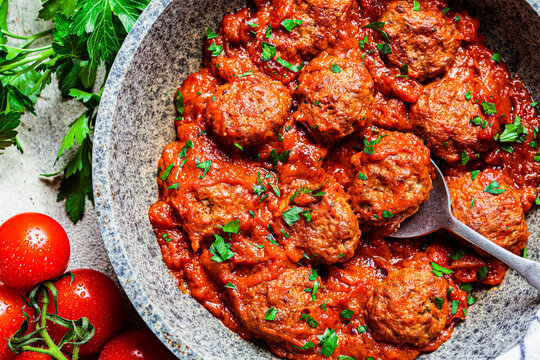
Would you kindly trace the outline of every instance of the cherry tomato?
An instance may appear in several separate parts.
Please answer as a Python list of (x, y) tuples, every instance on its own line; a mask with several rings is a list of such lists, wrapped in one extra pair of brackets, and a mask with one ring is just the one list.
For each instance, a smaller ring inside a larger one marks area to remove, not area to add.
[(122, 334), (111, 340), (103, 349), (98, 360), (177, 360), (177, 357), (172, 354), (159, 340), (150, 330), (134, 330)]
[[(16, 291), (0, 284), (0, 360), (9, 360), (14, 359), (17, 355), (9, 350), (8, 345), (8, 338), (18, 330), (24, 320), (24, 317), (21, 310), (25, 305), (23, 300)], [(31, 318), (35, 315), (31, 308), (25, 307), (24, 310)]]
[(21, 213), (10, 218), (0, 226), (0, 281), (14, 289), (27, 290), (42, 281), (57, 278), (65, 272), (70, 256), (70, 247), (67, 235), (61, 225), (49, 216), (38, 213)]
[(49, 355), (33, 352), (23, 352), (14, 359), (17, 360), (51, 360), (51, 358)]
[[(58, 316), (71, 320), (77, 320), (85, 316), (95, 328), (95, 333), (92, 339), (86, 344), (80, 347), (79, 355), (88, 355), (97, 354), (109, 340), (119, 332), (122, 327), (124, 318), (122, 300), (118, 289), (111, 279), (101, 272), (89, 269), (80, 269), (71, 271), (74, 275), (73, 283), (70, 276), (60, 279), (54, 283), (58, 293), (57, 299), (58, 311)], [(49, 333), (55, 342), (59, 342), (66, 331), (66, 329), (52, 322), (48, 329)]]

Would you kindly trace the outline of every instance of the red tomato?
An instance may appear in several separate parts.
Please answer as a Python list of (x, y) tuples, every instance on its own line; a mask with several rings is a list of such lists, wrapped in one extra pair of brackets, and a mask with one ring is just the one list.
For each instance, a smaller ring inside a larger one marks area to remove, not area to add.
[(10, 218), (0, 226), (0, 281), (12, 288), (22, 290), (27, 290), (42, 281), (57, 278), (65, 272), (70, 256), (70, 247), (67, 235), (61, 225), (49, 216), (38, 213), (21, 213)]
[[(89, 269), (72, 270), (74, 278), (71, 284), (71, 277), (62, 278), (54, 283), (58, 293), (57, 301), (58, 309), (58, 315), (69, 320), (77, 320), (85, 316), (95, 328), (95, 333), (92, 339), (86, 344), (80, 347), (79, 355), (89, 355), (98, 353), (109, 340), (119, 332), (122, 327), (124, 318), (122, 301), (119, 291), (113, 281), (101, 272)], [(66, 329), (52, 322), (48, 329), (49, 333), (55, 342), (59, 342), (66, 331)], [(55, 307), (51, 307), (51, 313)]]
[[(16, 332), (20, 327), (24, 319), (21, 309), (25, 306), (24, 302), (17, 292), (5, 286), (0, 285), (0, 360), (9, 360), (14, 359), (17, 355), (9, 350), (8, 345), (8, 338)], [(32, 318), (34, 315), (33, 311), (27, 307), (23, 309)]]
[(159, 340), (150, 330), (134, 330), (122, 334), (110, 341), (103, 349), (98, 360), (177, 360), (177, 357), (172, 354)]
[(51, 357), (47, 355), (39, 353), (33, 352), (23, 352), (14, 359), (17, 360), (51, 360)]

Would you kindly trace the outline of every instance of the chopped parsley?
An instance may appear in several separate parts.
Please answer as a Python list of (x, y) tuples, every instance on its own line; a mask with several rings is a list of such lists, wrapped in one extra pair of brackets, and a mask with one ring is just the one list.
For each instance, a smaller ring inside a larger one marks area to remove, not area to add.
[(236, 234), (239, 232), (240, 226), (241, 225), (239, 220), (232, 220), (223, 226), (222, 230), (227, 233), (231, 233)]
[(166, 189), (178, 189), (179, 187), (179, 183), (175, 183), (173, 184)]
[(282, 229), (280, 229), (280, 231), (287, 240), (290, 236), (289, 233)]
[[(369, 44), (369, 40), (366, 34), (363, 39), (359, 41), (359, 45), (362, 50), (366, 49), (365, 48), (365, 45), (368, 44)], [(363, 53), (362, 55), (364, 55)]]
[(498, 140), (502, 143), (515, 142), (524, 142), (527, 134), (528, 134), (528, 130), (521, 124), (521, 118), (517, 115), (514, 122), (510, 124), (505, 124), (505, 129), (500, 135)]
[(272, 24), (269, 24), (265, 32), (265, 37), (266, 39), (270, 39), (272, 35)]
[(480, 267), (477, 271), (477, 280), (480, 281), (485, 279), (488, 273), (488, 267), (486, 266), (482, 266), (484, 267)]
[(527, 258), (527, 246), (525, 246), (523, 250), (522, 256), (523, 258)]
[(359, 173), (358, 178), (362, 180), (367, 180), (367, 176), (363, 173)]
[(248, 71), (244, 73), (239, 75), (236, 75), (236, 77), (240, 78), (250, 76), (254, 74), (254, 72), (252, 71)]
[(300, 319), (306, 321), (308, 325), (312, 328), (316, 328), (319, 324), (315, 319), (308, 314), (301, 314)]
[(213, 39), (218, 37), (219, 35), (211, 30), (210, 28), (207, 28), (206, 32), (207, 36), (207, 39)]
[(243, 151), (243, 147), (239, 144), (236, 142), (234, 144), (235, 148), (236, 147), (242, 151)]
[(373, 22), (361, 27), (363, 28), (367, 28), (375, 30), (378, 34), (384, 38), (384, 40), (388, 42), (389, 40), (388, 34), (381, 29), (385, 26), (385, 22)]
[(274, 184), (270, 184), (270, 186), (277, 197), (280, 197), (281, 195), (280, 189), (275, 185)]
[(456, 252), (452, 253), (449, 257), (454, 260), (460, 260), (467, 252), (467, 248), (463, 247), (460, 247)]
[(497, 112), (496, 108), (494, 103), (490, 103), (485, 101), (482, 101), (482, 106), (484, 114), (489, 115), (496, 114)]
[(445, 268), (433, 262), (431, 262), (432, 267), (432, 271), (434, 275), (438, 277), (442, 277), (444, 273), (445, 274), (452, 274), (453, 272), (452, 270), (448, 269)]
[(473, 209), (471, 208), (473, 207), (475, 202), (475, 198), (473, 196), (469, 209)]
[(300, 218), (299, 214), (303, 211), (300, 207), (294, 207), (290, 208), (282, 213), (282, 217), (286, 223), (290, 226), (292, 226), (295, 222), (299, 220)]
[(196, 167), (203, 170), (203, 174), (198, 177), (201, 179), (203, 179), (209, 170), (212, 165), (212, 161), (208, 160), (202, 162), (197, 158), (195, 158), (195, 161)]
[(338, 73), (342, 72), (342, 69), (336, 64), (332, 63), (330, 68), (333, 73)]
[(266, 236), (266, 238), (270, 243), (275, 245), (279, 245), (275, 240), (272, 234), (270, 234)]
[(297, 26), (301, 25), (303, 22), (303, 20), (287, 19), (286, 19), (282, 21), (281, 24), (286, 30), (290, 32), (291, 30)]
[(392, 213), (389, 211), (383, 210), (383, 218), (392, 218), (394, 216), (393, 213)]
[(334, 352), (337, 347), (338, 340), (336, 332), (333, 329), (327, 328), (323, 334), (324, 335), (317, 335), (318, 340), (319, 338), (319, 344), (317, 345), (321, 345), (321, 350), (324, 356), (328, 357)]
[(382, 55), (388, 55), (392, 53), (392, 49), (390, 45), (387, 43), (381, 43), (377, 45), (377, 48)]
[(320, 306), (323, 311), (326, 312), (327, 310), (326, 302), (323, 302)]
[(274, 307), (271, 307), (266, 311), (264, 315), (265, 315), (265, 320), (270, 321), (274, 321), (276, 316), (278, 312), (278, 309)]
[(222, 52), (223, 51), (223, 47), (221, 45), (217, 45), (214, 43), (213, 43), (209, 46), (208, 51), (211, 51), (211, 55), (215, 57), (215, 56), (219, 56)]
[(225, 288), (236, 289), (238, 288), (231, 282), (228, 282), (225, 286)]
[(270, 43), (266, 42), (262, 42), (262, 47), (261, 60), (266, 61), (270, 61), (272, 57), (274, 57), (276, 53), (276, 49), (274, 45)]
[(292, 345), (293, 351), (296, 347), (298, 349), (305, 350), (310, 349), (315, 347), (314, 343), (310, 340), (307, 341), (309, 342), (307, 342), (301, 347), (294, 345)]
[(311, 272), (309, 276), (309, 280), (311, 281), (315, 281), (317, 279), (318, 273), (316, 269), (312, 267)]
[(262, 182), (259, 171), (257, 174), (257, 181), (256, 185), (253, 185), (253, 189), (257, 195), (257, 196), (261, 196), (266, 190), (266, 185)]
[(345, 309), (340, 313), (340, 317), (344, 318), (342, 319), (350, 320), (352, 317), (354, 313), (353, 311), (349, 309)]
[(413, 10), (416, 11), (420, 11), (420, 4), (419, 2), (415, 0), (413, 4)]
[(176, 109), (181, 116), (184, 112), (185, 108), (185, 102), (184, 98), (182, 94), (179, 90), (177, 90), (176, 95), (175, 101), (175, 105)]
[(304, 210), (303, 212), (302, 210), (302, 215), (304, 218), (307, 224), (309, 225), (309, 224), (312, 220), (312, 216), (309, 210)]
[(455, 19), (453, 19), (457, 22), (461, 21), (460, 20), (459, 14), (456, 14)]
[(403, 64), (400, 68), (400, 71), (401, 75), (408, 75), (409, 70), (409, 66), (407, 64)]
[(470, 100), (472, 97), (471, 92), (470, 94), (470, 90), (467, 90), (466, 94), (465, 95), (466, 100)]
[(163, 235), (162, 233), (162, 238), (166, 240), (164, 241), (168, 241), (168, 242), (172, 240), (172, 236), (171, 238), (168, 233), (164, 233)]
[(455, 300), (453, 302), (452, 300), (451, 307), (451, 311), (452, 315), (455, 315), (457, 311), (459, 305), (459, 301)]
[(494, 195), (498, 195), (503, 193), (507, 190), (498, 187), (500, 186), (497, 181), (492, 181), (483, 191)]
[(440, 310), (442, 310), (442, 308), (444, 303), (444, 299), (440, 298), (436, 296), (435, 299), (435, 303), (436, 307)]
[(251, 210), (248, 210), (248, 214), (249, 213), (251, 217), (255, 217), (255, 213)]
[(468, 154), (464, 151), (462, 151), (461, 154), (461, 164), (464, 166), (468, 163), (469, 159), (470, 159)]
[(540, 162), (540, 152), (537, 152), (534, 157), (534, 161), (539, 162)]
[(160, 178), (162, 181), (166, 181), (166, 180), (170, 174), (172, 169), (174, 165), (172, 162), (163, 172), (160, 176)]
[(367, 328), (368, 330), (367, 326), (359, 326), (358, 325), (357, 330), (359, 333), (363, 333), (367, 332)]
[(303, 61), (300, 65), (297, 66), (293, 65), (285, 60), (279, 57), (277, 57), (276, 60), (278, 63), (287, 69), (288, 69), (294, 72), (298, 72), (304, 68), (305, 64)]
[(312, 294), (312, 301), (315, 302), (316, 300), (316, 295), (320, 287), (320, 283), (317, 281), (314, 282), (314, 287), (311, 289), (305, 289), (303, 290)]
[(364, 135), (364, 143), (365, 147), (364, 148), (364, 152), (369, 155), (372, 155), (374, 152), (374, 145), (378, 144), (383, 137), (388, 136), (386, 135), (379, 135), (376, 140), (372, 141), (366, 139)]
[(475, 171), (471, 171), (471, 178), (472, 180), (476, 179), (476, 178), (478, 175), (480, 171), (478, 170), (473, 170)]
[(282, 154), (278, 155), (276, 150), (274, 149), (273, 148), (270, 152), (270, 157), (269, 155), (268, 162), (270, 162), (274, 167), (277, 166), (278, 161), (279, 162), (286, 162), (288, 159), (290, 154), (290, 150), (285, 150)]
[(235, 253), (230, 250), (231, 244), (226, 243), (222, 237), (214, 233), (215, 239), (214, 243), (210, 246), (209, 251), (215, 256), (212, 256), (211, 260), (220, 263), (225, 261), (233, 257), (234, 257)]
[(491, 59), (498, 63), (502, 60), (501, 59), (500, 54), (496, 53), (494, 53), (491, 57)]
[(442, 11), (442, 15), (446, 15), (450, 10), (450, 9), (451, 8), (447, 7)]

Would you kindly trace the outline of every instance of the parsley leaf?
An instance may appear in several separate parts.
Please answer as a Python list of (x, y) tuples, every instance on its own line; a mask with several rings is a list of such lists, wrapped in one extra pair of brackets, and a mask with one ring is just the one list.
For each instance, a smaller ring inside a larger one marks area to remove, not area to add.
[(282, 21), (281, 24), (286, 30), (290, 32), (293, 28), (302, 24), (303, 22), (303, 20), (286, 19)]
[(507, 190), (505, 189), (499, 188), (499, 185), (497, 181), (492, 181), (483, 191), (494, 195), (498, 195), (503, 193)]
[(278, 312), (278, 309), (274, 307), (271, 307), (266, 311), (264, 315), (265, 315), (265, 320), (270, 321), (274, 321), (276, 316)]
[(442, 310), (442, 308), (444, 303), (444, 299), (440, 298), (436, 296), (435, 297), (435, 303), (436, 307), (440, 310)]
[(338, 73), (342, 72), (342, 69), (336, 64), (334, 64), (332, 63), (330, 68), (333, 73)]
[(480, 281), (485, 279), (488, 273), (488, 267), (486, 266), (482, 266), (484, 267), (480, 267), (477, 271), (477, 280)]
[(482, 101), (482, 106), (484, 114), (489, 115), (496, 114), (497, 112), (496, 108), (494, 103), (490, 103), (485, 101)]
[(328, 328), (326, 328), (325, 332), (321, 335), (316, 335), (319, 340), (319, 345), (321, 345), (321, 350), (324, 356), (328, 357), (334, 352), (337, 347), (338, 340), (336, 332), (332, 329)]
[(0, 115), (0, 150), (3, 150), (12, 145), (16, 143), (15, 136), (16, 138), (17, 132), (15, 129), (19, 126), (20, 122), (20, 113), (16, 112), (7, 112), (9, 113), (2, 112)]
[(214, 243), (210, 246), (209, 251), (215, 256), (212, 256), (211, 260), (220, 263), (230, 259), (235, 256), (235, 253), (230, 250), (231, 244), (226, 243), (222, 237), (214, 233), (215, 239)]
[(299, 220), (300, 218), (299, 214), (303, 211), (300, 207), (295, 206), (283, 212), (282, 211), (282, 216), (285, 222), (290, 226), (292, 226), (295, 222)]
[(432, 271), (436, 277), (442, 277), (444, 273), (445, 274), (452, 274), (453, 272), (452, 270), (448, 269), (445, 268), (433, 262), (431, 262), (432, 267)]
[(203, 179), (209, 170), (212, 165), (212, 162), (209, 160), (202, 162), (197, 158), (195, 158), (196, 167), (203, 170), (203, 174), (198, 177), (201, 179)]
[(420, 11), (421, 7), (420, 8), (420, 4), (419, 2), (415, 0), (413, 4), (413, 10), (416, 11)]
[(293, 65), (285, 60), (277, 56), (276, 61), (277, 62), (284, 67), (294, 72), (298, 72), (302, 70), (305, 65), (305, 63), (303, 62), (299, 65), (297, 66)]
[(306, 321), (308, 325), (312, 328), (316, 328), (319, 324), (315, 319), (308, 314), (301, 314), (300, 319)]
[(209, 46), (208, 51), (210, 51), (212, 56), (219, 56), (223, 51), (223, 47), (220, 45), (216, 45), (216, 43), (213, 43)]
[(516, 142), (520, 143), (525, 141), (528, 131), (521, 123), (521, 118), (517, 115), (514, 122), (510, 124), (505, 124), (505, 128), (503, 132), (499, 137), (499, 142), (503, 143)]
[(309, 340), (301, 347), (300, 347), (296, 345), (292, 345), (293, 351), (296, 347), (298, 349), (305, 350), (310, 349), (315, 347), (314, 343), (310, 340)]
[(385, 32), (381, 29), (384, 27), (385, 23), (386, 22), (373, 22), (361, 27), (363, 28), (367, 28), (375, 30), (380, 36), (382, 36), (385, 41), (389, 42), (389, 38), (386, 32)]
[(236, 234), (239, 232), (240, 226), (241, 224), (239, 220), (232, 220), (223, 226), (222, 230), (227, 233), (231, 233)]
[(353, 311), (349, 309), (345, 309), (340, 313), (340, 317), (344, 318), (342, 319), (350, 320), (352, 317), (354, 313)]
[(377, 45), (377, 48), (382, 55), (388, 55), (392, 53), (392, 49), (390, 45), (387, 43), (381, 43)]
[(265, 61), (269, 61), (274, 57), (276, 53), (276, 49), (274, 45), (270, 43), (266, 42), (262, 42), (262, 47), (261, 60)]
[(233, 289), (237, 289), (237, 288), (233, 283), (229, 281), (224, 287), (227, 288)]
[(207, 35), (207, 39), (213, 39), (219, 37), (219, 35), (211, 30), (210, 28), (207, 28), (206, 33)]

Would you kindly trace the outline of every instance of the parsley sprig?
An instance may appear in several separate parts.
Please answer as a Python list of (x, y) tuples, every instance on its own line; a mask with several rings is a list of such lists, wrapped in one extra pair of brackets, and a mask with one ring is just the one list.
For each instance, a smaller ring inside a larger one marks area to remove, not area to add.
[[(91, 170), (92, 137), (100, 98), (109, 70), (122, 42), (142, 11), (148, 5), (149, 0), (48, 0), (43, 2), (37, 18), (50, 22), (51, 29), (28, 36), (11, 33), (7, 26), (8, 1), (4, 1), (0, 7), (0, 80), (3, 88), (0, 94), (0, 152), (10, 146), (16, 146), (22, 153), (22, 148), (17, 139), (17, 129), (20, 124), (22, 113), (29, 112), (36, 115), (34, 107), (38, 96), (51, 81), (53, 74), (57, 77), (59, 90), (63, 96), (80, 101), (86, 108), (79, 117), (70, 124), (55, 160), (51, 159), (51, 165), (64, 156), (68, 156), (68, 161), (60, 171), (42, 175), (48, 177), (63, 174), (57, 200), (65, 200), (66, 210), (71, 220), (75, 223), (81, 219), (84, 214), (86, 199), (93, 201), (92, 191)], [(97, 77), (98, 69), (103, 66), (105, 70), (105, 77)], [(91, 89), (97, 89), (97, 93), (92, 93)]]

